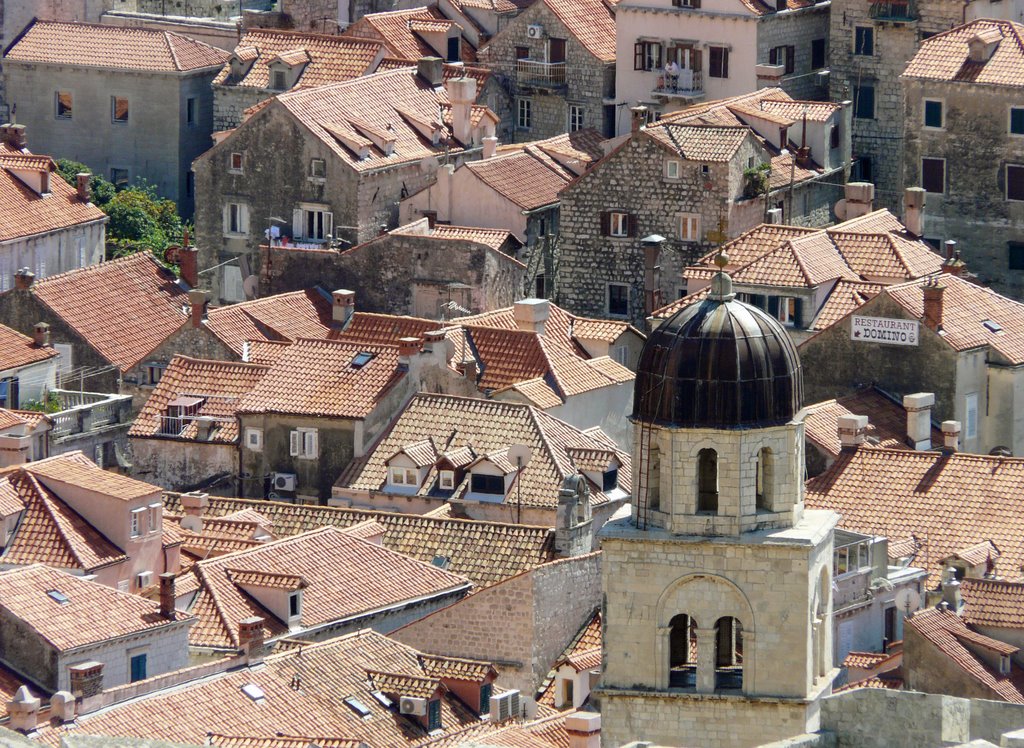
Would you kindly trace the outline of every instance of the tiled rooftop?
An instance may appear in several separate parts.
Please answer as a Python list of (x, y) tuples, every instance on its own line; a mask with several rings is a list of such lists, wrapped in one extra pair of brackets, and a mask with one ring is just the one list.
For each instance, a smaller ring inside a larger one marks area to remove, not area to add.
[(65, 486), (80, 487), (110, 497), (127, 501), (159, 494), (162, 490), (157, 486), (100, 468), (80, 452), (76, 451), (29, 463), (19, 469), (35, 477), (45, 486), (58, 493)]
[(182, 72), (208, 68), (219, 68), (229, 56), (227, 52), (191, 38), (170, 32), (152, 30), (146, 28), (36, 20), (24, 31), (7, 50), (5, 58), (25, 62), (157, 72)]
[(34, 344), (33, 339), (3, 325), (0, 325), (0, 370), (10, 370), (49, 360), (58, 355), (54, 348), (39, 347)]
[[(207, 441), (224, 444), (237, 443), (239, 435), (236, 413), (242, 398), (251, 391), (267, 372), (270, 367), (254, 364), (196, 359), (175, 355), (133, 423), (129, 433), (129, 437), (152, 437), (165, 435), (164, 426), (168, 403), (182, 396), (195, 397), (203, 401), (196, 412), (196, 418), (207, 416), (216, 419)], [(196, 440), (197, 428), (196, 422), (184, 423), (183, 428), (175, 437)]]
[(711, 162), (728, 162), (746, 139), (750, 132), (748, 128), (740, 125), (715, 127), (711, 126), (699, 126), (667, 123), (663, 126), (647, 128), (643, 131), (670, 149), (681, 158), (688, 160)]
[[(362, 38), (379, 39), (386, 45), (389, 55), (412, 63), (425, 56), (437, 56), (437, 52), (419, 33), (429, 32), (428, 27), (421, 25), (417, 30), (411, 26), (415, 23), (446, 23), (445, 32), (451, 23), (436, 6), (433, 6), (366, 14), (345, 30), (345, 36)], [(464, 62), (473, 62), (476, 58), (475, 51), (463, 37), (461, 42), (462, 58)]]
[(123, 371), (128, 371), (138, 364), (186, 321), (183, 305), (187, 305), (187, 295), (171, 273), (162, 268), (148, 252), (143, 251), (118, 259), (36, 281), (31, 289), (36, 299), (48, 307), (109, 361)]
[[(467, 227), (444, 224), (437, 224), (425, 234), (418, 231), (411, 231), (403, 227), (397, 228), (388, 233), (396, 235), (419, 236), (428, 239), (466, 241), (482, 244), (494, 251), (501, 253), (510, 243), (514, 247), (518, 247), (521, 243), (507, 230), (478, 227)], [(510, 262), (520, 265), (523, 264), (511, 255), (501, 254)]]
[(436, 330), (443, 324), (437, 321), (416, 317), (363, 312), (355, 312), (343, 330), (335, 330), (329, 335), (331, 339), (375, 345), (397, 345), (402, 337), (421, 337), (424, 333)]
[(616, 37), (616, 29), (614, 13), (610, 4), (600, 0), (542, 0), (552, 13), (562, 22), (570, 34), (589, 52), (601, 62), (614, 63), (616, 55), (615, 43)]
[(536, 697), (537, 702), (553, 709), (555, 704), (556, 670), (562, 663), (574, 658), (585, 657), (592, 661), (593, 653), (597, 651), (598, 663), (595, 667), (600, 667), (600, 656), (602, 645), (602, 631), (600, 611), (596, 611), (590, 619), (581, 629), (562, 653), (538, 690)]
[[(51, 158), (0, 150), (0, 203), (5, 207), (0, 213), (0, 242), (37, 235), (99, 221), (107, 221), (106, 215), (91, 203), (84, 203), (78, 198), (77, 191), (55, 173), (56, 167)], [(50, 171), (50, 193), (43, 197), (17, 176), (17, 171), (26, 168)], [(46, 163), (38, 165), (39, 158), (44, 159)]]
[(882, 291), (885, 285), (858, 281), (839, 280), (835, 285), (825, 302), (818, 311), (809, 329), (815, 331), (819, 331), (825, 329), (855, 310)]
[[(465, 167), (481, 181), (496, 192), (525, 210), (532, 210), (558, 202), (560, 190), (574, 178), (578, 172), (564, 166), (543, 147), (548, 141), (521, 144), (514, 149), (503, 149), (491, 158), (466, 163)], [(582, 131), (568, 136), (559, 136), (558, 140), (583, 135)]]
[[(270, 29), (249, 28), (236, 46), (236, 54), (242, 51), (241, 58), (254, 60), (246, 73), (239, 81), (232, 78), (230, 64), (226, 64), (212, 84), (266, 89), (269, 85), (269, 62), (283, 53), (305, 51), (309, 60), (294, 87), (311, 87), (348, 80), (373, 72), (373, 67), (382, 55), (382, 43), (373, 40), (345, 38), (332, 35)], [(244, 54), (250, 50), (256, 50), (256, 55)]]
[(961, 592), (965, 605), (962, 614), (963, 621), (971, 626), (1016, 629), (1024, 629), (1024, 583), (1018, 581), (966, 578), (961, 581)]
[(205, 324), (208, 329), (237, 355), (242, 356), (245, 342), (264, 339), (273, 342), (290, 342), (301, 337), (313, 338), (326, 337), (332, 328), (332, 303), (329, 296), (314, 287), (306, 290), (275, 295), (209, 310)]
[[(981, 19), (958, 27), (923, 40), (918, 50), (905, 69), (903, 77), (946, 82), (961, 82), (973, 84), (1024, 87), (1024, 26), (1008, 21)], [(969, 54), (969, 44), (978, 34), (995, 41), (995, 48), (989, 59), (981, 62), (971, 61)]]

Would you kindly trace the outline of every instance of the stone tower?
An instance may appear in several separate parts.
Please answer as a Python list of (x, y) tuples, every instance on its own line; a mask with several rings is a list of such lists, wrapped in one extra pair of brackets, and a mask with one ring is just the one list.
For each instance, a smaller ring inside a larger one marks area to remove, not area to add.
[(602, 529), (605, 669), (600, 692), (605, 747), (640, 740), (666, 746), (752, 746), (818, 729), (818, 700), (832, 691), (831, 570), (836, 513), (803, 509), (803, 424), (796, 418), (801, 406), (802, 376), (797, 352), (781, 324), (760, 310), (735, 300), (728, 275), (717, 274), (708, 300), (686, 307), (652, 333), (641, 354), (634, 391), (634, 500), (632, 516), (607, 523)]

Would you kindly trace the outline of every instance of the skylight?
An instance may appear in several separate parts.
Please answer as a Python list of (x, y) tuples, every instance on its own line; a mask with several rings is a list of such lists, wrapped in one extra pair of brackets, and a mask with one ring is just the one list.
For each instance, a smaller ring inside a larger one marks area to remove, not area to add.
[(988, 330), (993, 333), (997, 333), (1002, 331), (1002, 327), (999, 323), (992, 320), (983, 320), (982, 325)]
[(445, 570), (449, 567), (451, 560), (449, 557), (442, 555), (437, 555), (432, 559), (431, 564), (436, 567), (440, 569)]
[(254, 702), (258, 702), (265, 699), (265, 693), (261, 687), (255, 684), (250, 683), (241, 687), (242, 692)]
[(375, 355), (371, 352), (362, 351), (356, 354), (353, 358), (351, 364), (352, 368), (361, 368), (367, 364)]
[(57, 590), (49, 590), (46, 594), (52, 599), (61, 605), (67, 605), (71, 600), (63, 593)]
[(354, 712), (362, 718), (366, 718), (371, 715), (371, 711), (368, 707), (355, 697), (346, 697), (343, 702)]
[(376, 701), (389, 710), (393, 706), (393, 702), (385, 694), (380, 691), (373, 691), (371, 695), (373, 696)]

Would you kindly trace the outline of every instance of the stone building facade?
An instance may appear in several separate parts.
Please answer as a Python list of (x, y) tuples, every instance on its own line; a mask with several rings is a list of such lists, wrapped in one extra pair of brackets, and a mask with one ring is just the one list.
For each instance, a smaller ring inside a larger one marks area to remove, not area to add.
[[(924, 232), (936, 242), (954, 240), (969, 268), (985, 284), (1012, 298), (1024, 299), (1024, 86), (1016, 75), (1001, 73), (1000, 66), (1011, 60), (1014, 69), (1024, 64), (1024, 52), (1013, 45), (992, 43), (1006, 36), (1012, 39), (1021, 32), (1021, 26), (1008, 22), (977, 21), (923, 42), (920, 50), (901, 79), (905, 103), (904, 122), (903, 175), (906, 184), (925, 187)], [(994, 36), (988, 43), (978, 40), (980, 75), (972, 80), (960, 80), (955, 73), (973, 58), (969, 40), (986, 34)], [(936, 67), (936, 55), (947, 61)]]
[(608, 137), (614, 134), (614, 107), (603, 102), (615, 96), (615, 78), (614, 21), (609, 7), (597, 0), (586, 0), (577, 15), (589, 15), (586, 25), (593, 25), (593, 30), (586, 31), (567, 21), (564, 6), (569, 5), (569, 0), (545, 0), (534, 4), (506, 24), (478, 53), (478, 58), (510, 92), (512, 99), (513, 140), (520, 141), (543, 139), (585, 128), (594, 128)]
[(832, 101), (853, 101), (853, 171), (851, 179), (875, 183), (877, 205), (900, 213), (904, 184), (902, 149), (904, 134), (903, 96), (900, 79), (908, 61), (914, 57), (922, 39), (947, 30), (963, 22), (964, 4), (955, 0), (914, 0), (910, 2), (872, 2), (868, 0), (836, 0), (831, 7), (829, 38), (829, 88)]

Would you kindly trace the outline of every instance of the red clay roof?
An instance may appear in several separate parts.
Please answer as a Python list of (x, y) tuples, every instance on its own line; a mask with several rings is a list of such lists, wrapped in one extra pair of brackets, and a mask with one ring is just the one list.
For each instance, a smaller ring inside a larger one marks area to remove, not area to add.
[(581, 43), (586, 50), (599, 60), (606, 63), (614, 63), (616, 56), (616, 29), (614, 13), (610, 5), (602, 0), (543, 0), (552, 13), (561, 21), (571, 35)]
[(6, 370), (15, 369), (48, 360), (58, 355), (55, 349), (36, 346), (31, 338), (0, 324), (0, 370)]
[[(918, 50), (905, 69), (902, 77), (948, 82), (958, 82), (1018, 87), (1024, 86), (1024, 26), (1009, 21), (980, 19), (929, 38), (922, 41)], [(972, 61), (969, 56), (969, 42), (980, 34), (980, 43), (995, 43), (995, 48), (989, 59), (979, 62)]]
[(207, 328), (238, 355), (242, 355), (245, 342), (261, 340), (276, 342), (290, 342), (301, 337), (326, 337), (332, 328), (332, 301), (314, 287), (302, 291), (280, 294), (209, 310), (205, 324)]
[(397, 345), (402, 337), (421, 337), (424, 333), (440, 329), (441, 323), (435, 320), (408, 316), (361, 312), (355, 312), (347, 325), (341, 330), (333, 330), (329, 337), (335, 340), (373, 344)]
[(966, 578), (961, 581), (961, 592), (965, 605), (962, 615), (964, 622), (972, 626), (1017, 629), (1024, 629), (1024, 583), (1018, 581)]
[[(67, 184), (56, 172), (55, 165), (50, 158), (6, 151), (0, 151), (0, 203), (5, 207), (0, 213), (0, 242), (41, 234), (99, 221), (106, 222), (107, 216), (91, 203), (84, 203), (78, 197), (76, 189)], [(50, 173), (50, 193), (45, 196), (40, 195), (20, 178), (17, 173), (18, 169), (44, 170)], [(43, 159), (46, 163), (38, 164), (39, 159)]]
[[(428, 32), (427, 28), (423, 26), (415, 30), (411, 24), (418, 21), (423, 22), (446, 23), (445, 30), (451, 25), (458, 25), (448, 20), (436, 6), (433, 6), (366, 14), (345, 30), (345, 36), (362, 38), (379, 39), (387, 46), (390, 55), (412, 63), (425, 56), (437, 56), (437, 51), (416, 32)], [(476, 52), (463, 36), (460, 44), (463, 62), (472, 62), (476, 60)]]

